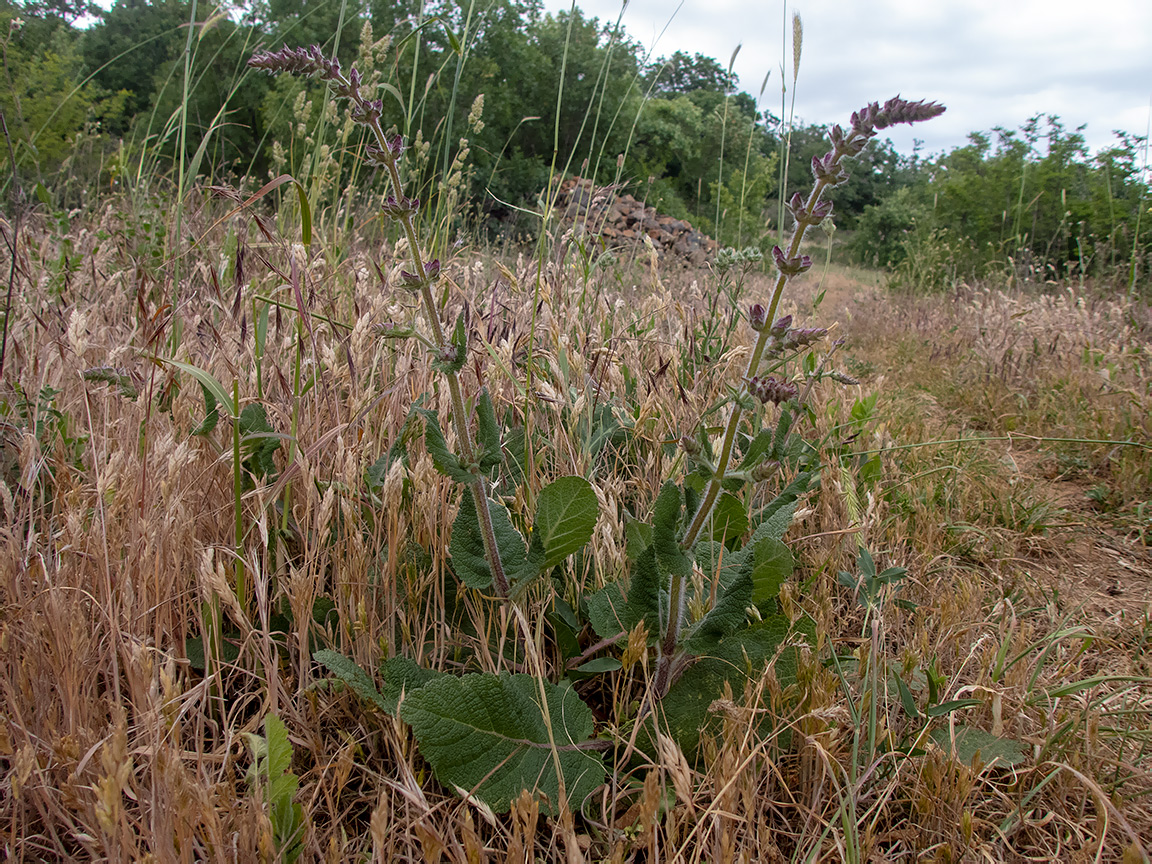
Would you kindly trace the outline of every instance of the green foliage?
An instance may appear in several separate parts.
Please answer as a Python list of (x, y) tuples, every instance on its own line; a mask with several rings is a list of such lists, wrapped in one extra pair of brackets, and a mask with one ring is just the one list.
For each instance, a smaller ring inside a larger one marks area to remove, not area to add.
[(795, 680), (797, 661), (796, 648), (788, 646), (789, 633), (805, 634), (810, 640), (813, 635), (811, 622), (802, 622), (796, 627), (784, 617), (770, 617), (750, 628), (740, 630), (720, 640), (691, 666), (672, 687), (661, 703), (661, 712), (668, 731), (690, 759), (697, 754), (701, 732), (714, 727), (720, 721), (708, 713), (711, 704), (723, 694), (725, 683), (731, 688), (734, 698), (740, 701), (748, 686), (754, 685), (771, 662), (778, 683), (785, 687)]
[[(458, 578), (468, 587), (479, 590), (489, 589), (493, 583), (493, 572), (486, 555), (482, 533), (472, 495), (467, 493), (462, 496), (458, 513), (454, 523), (449, 548), (453, 568)], [(512, 524), (507, 509), (501, 502), (489, 501), (489, 507), (496, 543), (505, 572), (511, 576), (523, 574), (527, 556), (523, 537)]]
[(966, 726), (955, 727), (954, 738), (949, 726), (938, 726), (931, 734), (932, 740), (947, 753), (952, 754), (962, 765), (971, 766), (978, 758), (981, 765), (995, 764), (1000, 767), (1012, 767), (1025, 761), (1026, 757), (1022, 745), (1016, 740), (997, 737), (983, 730)]
[(545, 797), (545, 807), (552, 813), (559, 812), (561, 777), (568, 806), (578, 810), (606, 777), (598, 743), (590, 740), (594, 730), (593, 714), (570, 687), (542, 682), (532, 676), (503, 673), (440, 677), (407, 696), (400, 711), (441, 784), (476, 796), (497, 812), (506, 812), (524, 789), (534, 790)]
[(284, 725), (275, 714), (268, 713), (264, 722), (265, 735), (245, 733), (254, 760), (246, 775), (250, 787), (269, 806), (273, 840), (284, 862), (296, 862), (303, 850), (303, 836), (305, 828), (302, 806), (293, 800), (298, 790), (299, 779), (291, 770), (293, 751)]
[(530, 554), (541, 570), (554, 567), (585, 546), (591, 537), (598, 517), (598, 500), (589, 482), (582, 477), (568, 476), (555, 480), (541, 491), (538, 498)]

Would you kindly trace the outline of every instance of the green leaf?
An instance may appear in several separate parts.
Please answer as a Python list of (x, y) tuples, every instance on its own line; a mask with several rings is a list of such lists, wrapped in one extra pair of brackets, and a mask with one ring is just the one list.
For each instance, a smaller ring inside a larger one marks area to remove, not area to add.
[(781, 540), (787, 531), (800, 496), (808, 490), (812, 477), (810, 473), (801, 473), (764, 508), (760, 515), (761, 521), (757, 527), (750, 542), (755, 542), (766, 537)]
[(765, 429), (756, 435), (745, 449), (742, 460), (739, 465), (739, 470), (746, 471), (754, 467), (766, 453), (771, 450), (773, 439), (772, 432)]
[(434, 466), (438, 472), (459, 483), (470, 483), (474, 478), (470, 471), (463, 465), (458, 457), (449, 451), (442, 431), (435, 413), (422, 408), (420, 412), (424, 417), (426, 422), (425, 431), (425, 446)]
[(584, 607), (587, 618), (596, 634), (603, 639), (608, 639), (621, 633), (624, 629), (626, 602), (618, 582), (607, 583), (603, 588), (584, 597)]
[(714, 649), (722, 638), (734, 632), (747, 621), (747, 609), (750, 604), (753, 590), (750, 569), (745, 566), (731, 586), (720, 590), (715, 606), (694, 626), (685, 641), (685, 649), (693, 654), (700, 654)]
[(604, 657), (591, 660), (577, 667), (574, 671), (586, 674), (600, 674), (618, 670), (622, 668), (621, 661), (613, 657)]
[(598, 500), (590, 483), (582, 477), (566, 476), (558, 479), (540, 491), (537, 503), (533, 536), (533, 545), (539, 542), (544, 554), (541, 569), (553, 567), (583, 547), (592, 536), (598, 515)]
[(323, 648), (313, 654), (313, 659), (331, 672), (359, 697), (389, 715), (395, 715), (397, 708), (396, 698), (387, 699), (379, 692), (368, 673), (352, 660), (339, 652)]
[(737, 631), (721, 640), (707, 655), (699, 658), (678, 680), (661, 703), (661, 711), (667, 722), (667, 730), (691, 760), (697, 752), (701, 729), (710, 724), (709, 706), (722, 694), (725, 681), (729, 684), (736, 699), (741, 699), (747, 685), (758, 679), (773, 657), (775, 674), (782, 687), (795, 682), (797, 665), (796, 647), (780, 648), (791, 632), (795, 637), (803, 633), (809, 643), (814, 642), (814, 627), (810, 620), (802, 620), (794, 625), (784, 616), (771, 616), (753, 627)]
[[(453, 526), (449, 547), (452, 565), (458, 578), (468, 587), (483, 591), (491, 586), (493, 577), (485, 553), (482, 536), (474, 504), (473, 496), (470, 491), (462, 496), (459, 511)], [(489, 500), (488, 504), (497, 546), (505, 573), (512, 582), (516, 576), (527, 576), (525, 544), (521, 535), (512, 525), (507, 509), (503, 504)]]
[(493, 405), (488, 391), (485, 387), (479, 394), (476, 407), (477, 423), (477, 439), (482, 448), (480, 459), (480, 469), (485, 471), (500, 464), (503, 459), (501, 440), (501, 432), (495, 416)]
[(216, 428), (219, 418), (218, 402), (210, 389), (201, 383), (201, 387), (205, 402), (205, 417), (203, 421), (195, 426), (189, 433), (194, 436), (205, 436), (209, 434)]
[(275, 471), (274, 457), (281, 444), (281, 437), (268, 422), (265, 407), (258, 402), (244, 406), (239, 419), (242, 449), (246, 456), (241, 464), (256, 478), (265, 478)]
[(235, 419), (231, 397), (220, 382), (210, 373), (193, 365), (170, 359), (158, 358), (159, 362), (168, 364), (193, 376), (201, 385), (207, 394), (209, 391), (216, 402), (226, 413), (229, 418)]
[(462, 369), (467, 358), (467, 329), (462, 311), (457, 318), (456, 324), (450, 337), (450, 345), (454, 350), (450, 359), (438, 359), (433, 362), (433, 368), (447, 375), (456, 374)]
[(627, 600), (624, 606), (622, 618), (623, 629), (631, 631), (641, 620), (645, 620), (650, 635), (658, 635), (660, 627), (660, 592), (662, 583), (654, 549), (649, 547), (636, 561), (632, 568)]
[(943, 716), (963, 708), (980, 706), (984, 704), (982, 700), (976, 699), (958, 699), (930, 706), (924, 710), (925, 715), (932, 718)]
[(748, 517), (743, 503), (740, 499), (728, 492), (724, 492), (720, 496), (711, 514), (712, 530), (711, 536), (713, 540), (723, 543), (742, 535), (747, 531), (749, 523)]
[(934, 742), (964, 765), (971, 765), (978, 754), (983, 764), (988, 765), (994, 762), (1003, 767), (1010, 767), (1024, 762), (1026, 757), (1023, 747), (1017, 740), (1000, 738), (980, 729), (964, 726), (956, 726), (954, 743), (948, 726), (944, 726), (933, 730), (930, 736)]
[(628, 558), (635, 560), (642, 552), (653, 544), (653, 530), (651, 524), (632, 518), (628, 518), (625, 524), (626, 553)]
[(681, 508), (681, 492), (675, 483), (668, 481), (663, 486), (654, 505), (653, 516), (653, 543), (658, 563), (666, 572), (685, 578), (690, 578), (692, 571), (691, 561), (679, 545), (678, 536)]
[[(499, 813), (507, 812), (524, 789), (546, 797), (546, 810), (558, 812), (560, 779), (555, 768), (558, 762), (569, 805), (578, 810), (606, 778), (602, 759), (589, 743), (594, 730), (594, 716), (570, 687), (557, 686), (523, 674), (442, 676), (408, 696), (401, 707), (401, 717), (410, 726), (421, 751), (442, 784), (471, 793)], [(541, 687), (545, 696), (546, 714), (541, 703)]]
[(920, 713), (917, 707), (915, 699), (909, 687), (899, 675), (894, 672), (892, 673), (897, 685), (902, 705), (907, 716), (914, 720), (920, 719)]
[(408, 657), (398, 656), (380, 662), (379, 670), (382, 680), (380, 688), (381, 697), (393, 704), (398, 704), (402, 695), (406, 696), (447, 673), (424, 668)]
[(37, 182), (34, 189), (37, 199), (44, 205), (50, 206), (51, 200), (48, 191), (42, 182)]
[(296, 188), (300, 206), (301, 222), (301, 232), (302, 242), (305, 246), (309, 246), (311, 242), (312, 232), (312, 225), (311, 210), (306, 191), (304, 187), (300, 182), (294, 180), (292, 181)]
[(787, 546), (779, 540), (767, 537), (755, 543), (752, 549), (753, 561), (751, 578), (753, 587), (752, 602), (758, 607), (776, 598), (782, 585), (792, 574), (794, 567), (793, 557)]

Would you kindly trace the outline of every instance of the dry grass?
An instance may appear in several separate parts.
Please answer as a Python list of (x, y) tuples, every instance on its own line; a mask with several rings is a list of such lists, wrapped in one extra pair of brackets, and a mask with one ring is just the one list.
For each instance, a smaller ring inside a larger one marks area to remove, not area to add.
[[(330, 645), (367, 668), (400, 653), (433, 668), (496, 671), (511, 662), (494, 640), (511, 632), (507, 611), (457, 586), (446, 553), (456, 497), (416, 441), (373, 490), (364, 473), (402, 434), (412, 401), (442, 408), (440, 388), (416, 346), (377, 339), (375, 325), (414, 318), (409, 298), (380, 284), (370, 236), (340, 254), (321, 240), (305, 263), (306, 327), (285, 284), (291, 247), (267, 242), (240, 216), (210, 228), (220, 211), (208, 203), (192, 222), (203, 242), (185, 261), (179, 291), (159, 280), (146, 247), (125, 230), (133, 217), (109, 208), (72, 238), (82, 267), (61, 271), (56, 240), (43, 224), (24, 233), (4, 384), (0, 654), (0, 842), (9, 860), (251, 860), (275, 857), (270, 821), (243, 779), (251, 757), (242, 737), (274, 710), (289, 727), (307, 827), (303, 860), (458, 861), (1139, 860), (1138, 838), (1152, 836), (1152, 689), (1145, 651), (1149, 637), (1150, 337), (1148, 311), (1058, 290), (1053, 296), (977, 292), (946, 300), (894, 299), (845, 270), (828, 273), (820, 316), (841, 321), (846, 367), (862, 384), (819, 392), (816, 435), (830, 434), (823, 485), (805, 504), (788, 537), (800, 564), (782, 604), (819, 622), (819, 644), (786, 690), (768, 672), (753, 692), (714, 705), (724, 724), (694, 765), (668, 740), (655, 761), (623, 764), (587, 814), (548, 818), (527, 797), (503, 818), (438, 786), (402, 724), (327, 686), (310, 650)], [(569, 601), (623, 573), (625, 513), (645, 517), (662, 480), (676, 469), (673, 447), (741, 371), (741, 347), (707, 365), (691, 387), (677, 386), (676, 371), (704, 307), (708, 274), (658, 275), (642, 267), (583, 276), (570, 262), (506, 261), (468, 252), (450, 264), (448, 307), (469, 309), (477, 346), (464, 373), (468, 393), (482, 380), (531, 440), (527, 492), (566, 472), (588, 476), (600, 497), (601, 519), (587, 553), (560, 590)], [(917, 732), (893, 687), (881, 687), (872, 742), (852, 710), (868, 715), (864, 681), (875, 668), (894, 669), (911, 681), (933, 662), (947, 683), (942, 699), (978, 698), (955, 718), (1025, 743), (1029, 758), (1014, 769), (958, 762)], [(234, 544), (231, 437), (227, 422), (205, 437), (188, 434), (205, 416), (200, 387), (149, 357), (170, 355), (209, 370), (246, 403), (261, 401), (275, 430), (296, 437), (277, 454), (277, 474), (243, 495), (244, 543)], [(911, 577), (871, 630), (836, 573), (853, 566), (858, 541)], [(645, 661), (581, 689), (606, 737), (622, 741), (651, 669)], [(188, 662), (185, 643), (204, 632), (202, 600), (218, 595), (239, 657), (209, 682)], [(585, 446), (589, 418), (606, 402), (631, 429), (621, 443), (594, 456)], [(524, 608), (551, 676), (560, 666), (539, 593)], [(270, 314), (265, 356), (256, 356), (253, 297), (259, 292), (288, 304)], [(117, 367), (137, 382), (137, 399), (83, 376), (92, 367)], [(874, 416), (854, 431), (848, 417), (854, 402), (878, 392)], [(881, 449), (883, 472), (873, 478), (859, 453)], [(237, 557), (244, 561), (246, 597), (232, 599)], [(530, 513), (524, 493), (506, 485), (513, 513)], [(315, 599), (331, 600), (333, 614), (314, 622)], [(782, 312), (810, 310), (811, 296), (796, 296)], [(772, 733), (751, 720), (767, 712), (779, 718)], [(237, 277), (236, 236), (247, 251)]]

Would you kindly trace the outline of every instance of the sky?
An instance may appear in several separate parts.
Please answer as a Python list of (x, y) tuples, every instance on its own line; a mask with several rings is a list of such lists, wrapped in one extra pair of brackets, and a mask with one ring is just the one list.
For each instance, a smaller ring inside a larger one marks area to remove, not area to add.
[[(781, 114), (781, 67), (792, 98), (792, 13), (800, 13), (803, 26), (802, 55), (795, 90), (795, 116), (805, 122), (846, 124), (851, 112), (873, 100), (882, 102), (894, 95), (942, 102), (949, 111), (931, 122), (885, 130), (899, 151), (909, 153), (920, 138), (925, 156), (967, 144), (969, 133), (999, 126), (1015, 129), (1037, 114), (1058, 114), (1068, 131), (1087, 123), (1083, 133), (1092, 151), (1112, 145), (1114, 128), (1142, 136), (1147, 133), (1152, 99), (1152, 0), (797, 0), (682, 0), (630, 0), (622, 15), (623, 28), (654, 58), (680, 51), (710, 55), (726, 67), (735, 47), (742, 45), (733, 67), (742, 89), (756, 97), (767, 73), (771, 73), (761, 105)], [(578, 0), (583, 13), (614, 23), (621, 14), (621, 0)], [(570, 8), (570, 0), (543, 0), (549, 13)]]

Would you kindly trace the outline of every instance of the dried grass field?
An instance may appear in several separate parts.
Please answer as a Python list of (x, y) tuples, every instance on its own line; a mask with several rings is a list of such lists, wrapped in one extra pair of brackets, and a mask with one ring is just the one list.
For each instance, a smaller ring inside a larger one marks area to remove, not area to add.
[[(632, 638), (602, 674), (571, 674), (572, 662), (599, 656), (580, 600), (629, 568), (629, 525), (650, 513), (663, 481), (685, 473), (679, 439), (721, 426), (715, 406), (744, 369), (750, 334), (707, 270), (657, 266), (644, 257), (594, 265), (562, 241), (544, 255), (465, 245), (444, 266), (438, 297), (450, 322), (464, 309), (471, 347), (460, 374), (466, 394), (488, 387), (511, 455), (495, 487), (515, 522), (530, 521), (533, 497), (554, 478), (575, 474), (592, 484), (600, 513), (587, 546), (513, 603), (460, 584), (448, 548), (460, 495), (427, 454), (418, 407), (444, 413), (448, 395), (418, 342), (382, 338), (388, 326), (424, 326), (411, 296), (396, 286), (402, 253), (368, 220), (346, 233), (320, 224), (309, 248), (281, 239), (293, 235), (205, 193), (184, 228), (195, 240), (172, 285), (154, 279), (155, 242), (140, 211), (114, 206), (61, 223), (32, 212), (0, 262), (14, 277), (0, 396), (0, 851), (10, 861), (969, 861), (1142, 861), (1152, 834), (1152, 319), (1147, 302), (1103, 285), (965, 285), (943, 296), (889, 293), (878, 274), (818, 264), (787, 293), (780, 312), (825, 328), (844, 382), (817, 382), (798, 433), (819, 441), (820, 482), (802, 497), (784, 537), (796, 567), (778, 593), (780, 615), (814, 622), (788, 679), (770, 664), (714, 700), (696, 753), (661, 735), (652, 749), (635, 746), (639, 706), (655, 672), (651, 654)], [(552, 807), (526, 792), (504, 814), (438, 780), (399, 714), (380, 710), (312, 659), (329, 648), (373, 673), (389, 657), (452, 673), (520, 671), (570, 685), (591, 710), (608, 777), (580, 807)], [(287, 730), (287, 799), (252, 771), (273, 713)], [(763, 506), (790, 478), (788, 468), (746, 491), (746, 507)], [(860, 549), (904, 577), (866, 584)], [(559, 609), (574, 612), (573, 648), (560, 644)], [(757, 273), (742, 288), (745, 305), (769, 290)], [(214, 632), (224, 663), (203, 673)], [(714, 322), (735, 322), (729, 339), (715, 337)], [(222, 401), (189, 368), (223, 385)], [(527, 654), (508, 645), (527, 629)]]

